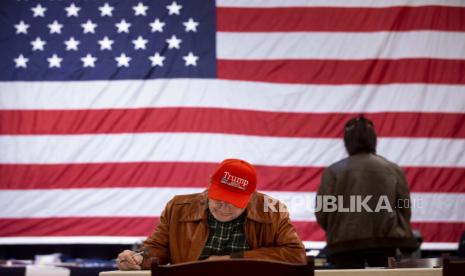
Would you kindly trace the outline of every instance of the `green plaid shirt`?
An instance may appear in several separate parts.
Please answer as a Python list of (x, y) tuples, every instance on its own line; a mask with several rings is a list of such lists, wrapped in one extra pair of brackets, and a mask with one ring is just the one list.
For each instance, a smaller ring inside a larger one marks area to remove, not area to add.
[(244, 223), (246, 216), (246, 212), (234, 220), (227, 222), (221, 222), (216, 220), (208, 209), (208, 218), (209, 236), (205, 246), (199, 258), (200, 261), (207, 258), (210, 256), (216, 256), (229, 255), (234, 252), (242, 252), (248, 250), (249, 246), (246, 239), (244, 231)]

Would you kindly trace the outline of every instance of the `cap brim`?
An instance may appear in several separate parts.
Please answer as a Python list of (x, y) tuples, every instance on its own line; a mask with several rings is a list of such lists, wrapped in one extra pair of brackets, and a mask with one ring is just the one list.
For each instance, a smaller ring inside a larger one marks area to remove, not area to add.
[(212, 199), (226, 202), (231, 204), (238, 208), (242, 209), (246, 208), (250, 199), (251, 195), (235, 193), (225, 189), (222, 189), (222, 188), (218, 186), (221, 184), (213, 183), (209, 186), (208, 193), (208, 197)]

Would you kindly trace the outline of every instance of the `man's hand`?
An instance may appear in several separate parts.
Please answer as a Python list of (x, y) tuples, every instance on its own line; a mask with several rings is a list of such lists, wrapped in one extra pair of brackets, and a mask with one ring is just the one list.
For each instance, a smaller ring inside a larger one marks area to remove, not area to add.
[(139, 255), (136, 254), (136, 252), (129, 250), (125, 250), (119, 254), (117, 259), (116, 261), (118, 269), (123, 270), (141, 270), (141, 265), (143, 260), (143, 256)]
[(206, 259), (207, 260), (226, 260), (231, 259), (231, 256), (227, 255), (223, 255), (225, 256), (211, 256)]

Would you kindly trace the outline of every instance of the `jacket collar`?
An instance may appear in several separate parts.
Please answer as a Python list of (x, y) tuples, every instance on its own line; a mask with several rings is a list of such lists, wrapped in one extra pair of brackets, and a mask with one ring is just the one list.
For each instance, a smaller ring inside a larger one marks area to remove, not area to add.
[[(208, 207), (208, 196), (207, 194), (208, 190), (205, 190), (194, 197), (190, 198), (183, 202), (178, 203), (181, 204), (193, 204), (189, 211), (181, 217), (180, 222), (188, 222), (204, 220), (205, 222), (207, 219), (207, 213), (206, 211)], [(271, 219), (262, 211), (263, 207), (263, 202), (260, 202), (260, 197), (263, 201), (263, 196), (259, 196), (258, 192), (254, 192), (249, 203), (247, 207), (247, 219), (249, 219), (261, 223), (272, 223)]]
[(207, 218), (207, 213), (206, 211), (208, 207), (208, 203), (207, 190), (206, 190), (201, 193), (197, 194), (193, 197), (191, 197), (184, 202), (180, 202), (180, 204), (191, 204), (192, 208), (189, 208), (189, 212), (187, 212), (181, 217), (180, 221), (183, 222), (206, 220)]
[(256, 192), (254, 192), (249, 203), (247, 207), (247, 218), (254, 221), (261, 223), (272, 223), (272, 222), (269, 216), (268, 217), (264, 211), (263, 212), (264, 199), (263, 195), (260, 194), (260, 195)]

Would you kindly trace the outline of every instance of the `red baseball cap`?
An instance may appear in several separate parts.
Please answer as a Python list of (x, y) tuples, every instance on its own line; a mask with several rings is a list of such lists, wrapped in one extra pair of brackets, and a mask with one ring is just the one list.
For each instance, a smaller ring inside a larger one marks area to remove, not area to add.
[(239, 208), (246, 208), (252, 194), (256, 189), (256, 170), (251, 164), (245, 161), (237, 159), (227, 159), (222, 161), (217, 169), (211, 177), (211, 183), (208, 192), (208, 197), (211, 199), (227, 202)]

